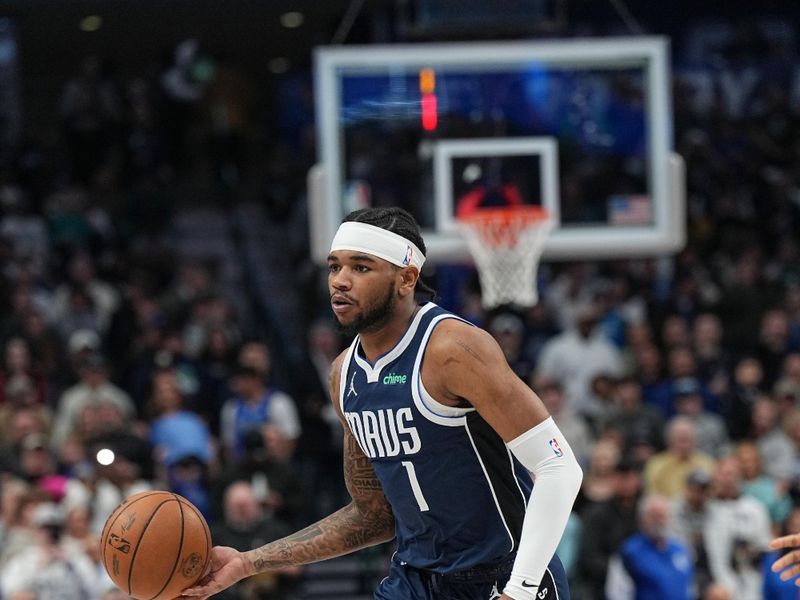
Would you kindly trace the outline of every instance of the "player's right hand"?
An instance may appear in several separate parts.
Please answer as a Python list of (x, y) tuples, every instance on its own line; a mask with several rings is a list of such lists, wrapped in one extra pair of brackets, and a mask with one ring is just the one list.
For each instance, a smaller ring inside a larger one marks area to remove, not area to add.
[(196, 585), (191, 588), (184, 590), (178, 600), (191, 598), (195, 600), (207, 598), (233, 585), (250, 574), (248, 570), (248, 562), (243, 554), (233, 548), (220, 546), (212, 548), (208, 572)]
[[(800, 550), (795, 549), (787, 553), (773, 563), (772, 568), (772, 572), (780, 572), (781, 579), (785, 581), (800, 575)], [(791, 534), (772, 540), (769, 545), (770, 549), (775, 550), (800, 547), (800, 534)], [(800, 579), (795, 581), (796, 585), (800, 586)]]

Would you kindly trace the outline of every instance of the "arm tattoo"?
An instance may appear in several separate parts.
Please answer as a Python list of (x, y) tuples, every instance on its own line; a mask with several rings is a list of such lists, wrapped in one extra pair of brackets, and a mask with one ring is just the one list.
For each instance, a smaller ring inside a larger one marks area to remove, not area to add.
[(344, 474), (347, 487), (353, 499), (351, 503), (338, 511), (300, 531), (280, 540), (268, 544), (250, 552), (249, 556), (253, 569), (257, 572), (264, 570), (310, 563), (345, 554), (362, 548), (389, 540), (394, 537), (394, 518), (390, 507), (372, 467), (350, 432), (345, 432), (345, 447)]

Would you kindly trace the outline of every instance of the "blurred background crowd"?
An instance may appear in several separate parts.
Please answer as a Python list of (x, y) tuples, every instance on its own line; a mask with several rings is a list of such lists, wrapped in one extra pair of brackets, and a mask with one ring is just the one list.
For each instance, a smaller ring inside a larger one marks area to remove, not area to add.
[[(87, 55), (48, 102), (49, 111), (24, 125), (0, 152), (0, 598), (19, 600), (121, 598), (99, 566), (98, 537), (107, 514), (127, 495), (150, 488), (175, 490), (196, 504), (210, 522), (215, 543), (245, 549), (261, 545), (332, 511), (347, 501), (341, 475), (340, 425), (328, 406), (327, 367), (345, 344), (328, 314), (324, 272), (308, 260), (305, 176), (316, 154), (308, 64), (264, 75), (247, 71), (199, 39), (176, 40), (162, 61), (133, 72), (116, 70), (113, 56)], [(439, 302), (492, 332), (515, 372), (539, 394), (583, 464), (585, 481), (560, 549), (577, 599), (626, 599), (650, 589), (650, 598), (796, 599), (796, 588), (769, 572), (768, 540), (776, 533), (800, 530), (800, 118), (796, 21), (740, 25), (750, 17), (744, 10), (726, 18), (673, 21), (675, 145), (688, 164), (689, 244), (677, 257), (544, 264), (539, 272), (540, 304), (526, 311), (484, 312), (475, 276), (451, 277), (447, 268), (425, 270), (424, 277), (440, 291)], [(383, 573), (390, 548), (377, 548), (339, 562), (256, 577), (226, 595), (231, 598), (366, 598)], [(600, 19), (558, 33), (620, 32)], [(368, 12), (356, 26), (357, 42), (378, 37)], [(647, 20), (651, 32), (666, 32)]]

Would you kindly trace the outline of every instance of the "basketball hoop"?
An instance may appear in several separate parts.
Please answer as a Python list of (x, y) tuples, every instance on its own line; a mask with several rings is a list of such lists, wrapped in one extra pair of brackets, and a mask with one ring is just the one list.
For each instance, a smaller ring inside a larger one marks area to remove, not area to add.
[(533, 306), (538, 302), (538, 296), (535, 279), (546, 239), (555, 224), (546, 211), (538, 206), (517, 205), (495, 208), (480, 208), (458, 218), (460, 228), (465, 237), (479, 273), (482, 291), (482, 303), (487, 308), (493, 308), (503, 304), (515, 304), (521, 306)]

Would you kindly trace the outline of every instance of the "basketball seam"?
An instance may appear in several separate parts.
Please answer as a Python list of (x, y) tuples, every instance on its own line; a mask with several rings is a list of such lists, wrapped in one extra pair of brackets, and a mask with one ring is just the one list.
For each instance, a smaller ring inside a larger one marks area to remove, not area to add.
[(159, 596), (166, 588), (169, 585), (173, 578), (180, 561), (184, 539), (184, 518), (183, 507), (177, 495), (172, 494), (178, 504), (181, 520), (180, 541), (174, 565), (169, 576), (162, 587), (155, 596), (154, 596), (149, 600), (153, 600)]
[(103, 541), (103, 563), (106, 564), (106, 558), (107, 544), (105, 540), (110, 532), (110, 530), (119, 518), (122, 513), (126, 509), (138, 502), (151, 496), (152, 494), (158, 492), (151, 492), (127, 504), (116, 516), (113, 521), (109, 522), (115, 511), (121, 507), (118, 506), (109, 516), (103, 528), (101, 536), (101, 541)]
[(174, 498), (169, 498), (169, 499), (162, 501), (152, 512), (148, 519), (145, 523), (139, 536), (139, 538), (133, 552), (130, 563), (130, 567), (128, 577), (128, 594), (132, 596), (132, 589), (131, 584), (133, 569), (135, 566), (135, 559), (142, 540), (149, 525), (157, 513), (164, 504), (174, 500)]
[(208, 560), (210, 560), (211, 542), (210, 536), (210, 532), (206, 523), (205, 519), (195, 506), (187, 500), (180, 496), (179, 497), (182, 504), (191, 509), (198, 517), (200, 521), (203, 526), (204, 535), (206, 539), (206, 543), (207, 553)]

